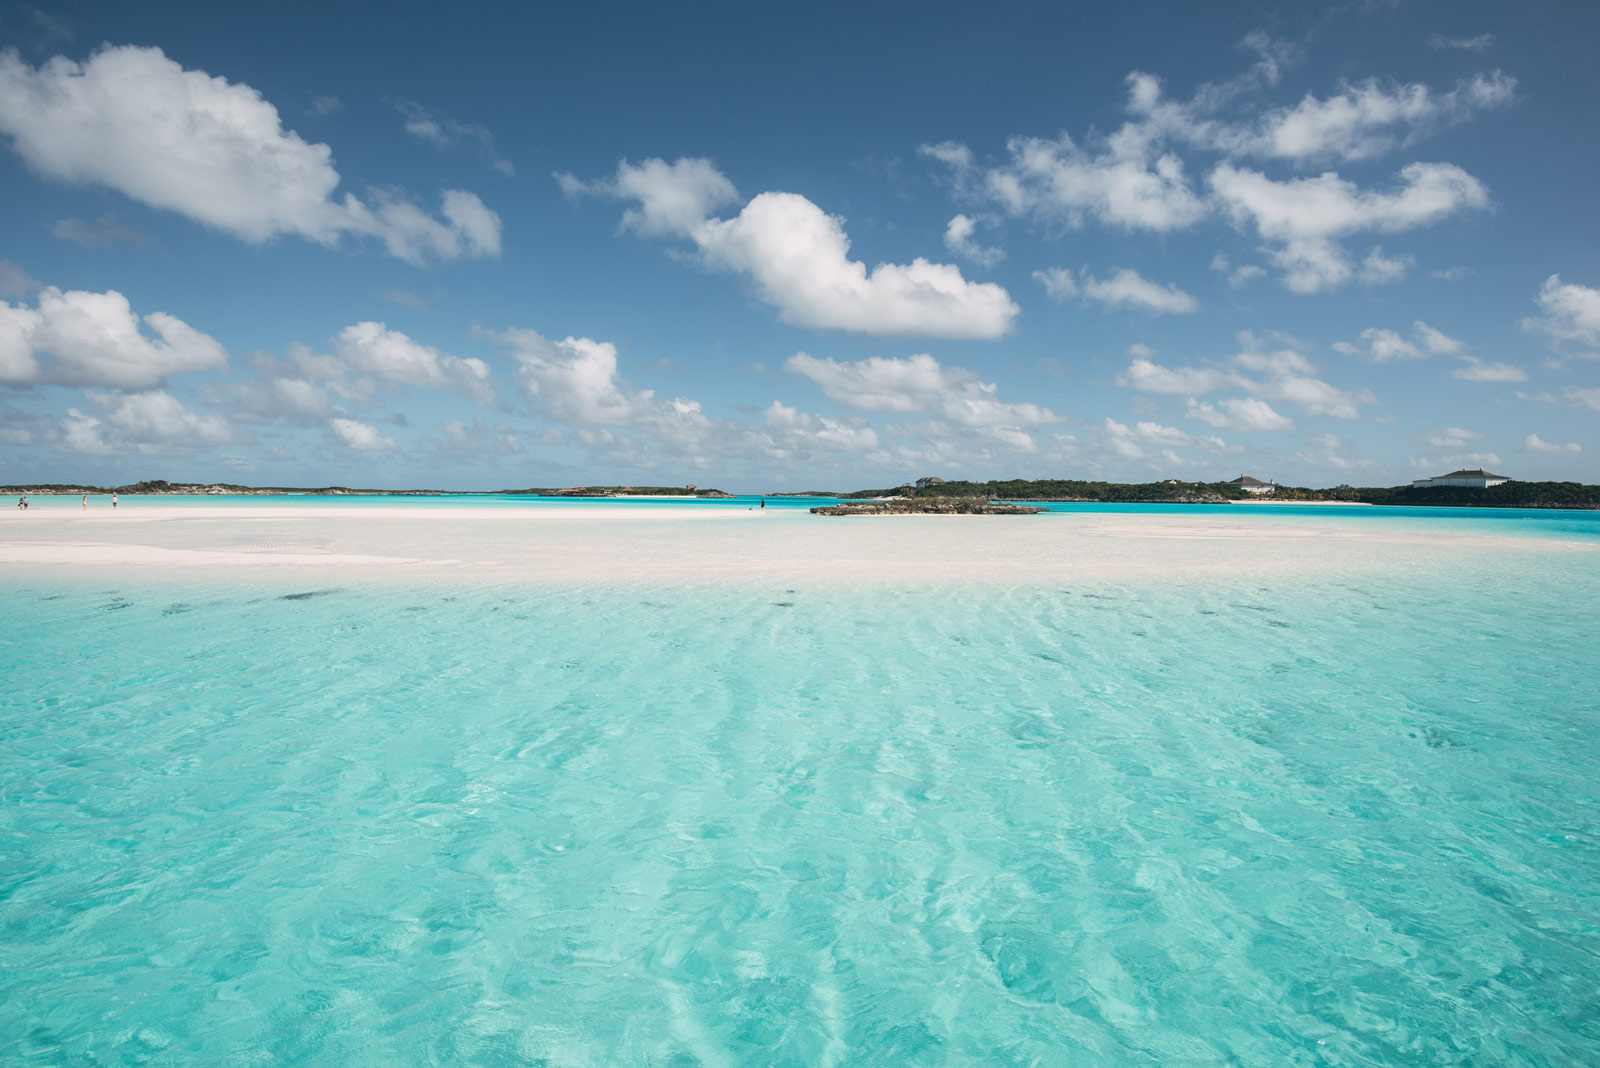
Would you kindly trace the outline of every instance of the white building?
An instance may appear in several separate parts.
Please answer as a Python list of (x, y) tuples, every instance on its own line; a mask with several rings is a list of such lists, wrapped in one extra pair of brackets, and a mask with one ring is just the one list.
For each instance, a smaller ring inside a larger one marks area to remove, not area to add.
[(928, 476), (917, 479), (915, 483), (916, 488), (925, 488), (931, 486), (943, 484), (945, 480), (937, 476)]
[(1237, 487), (1249, 493), (1259, 495), (1272, 493), (1275, 489), (1275, 484), (1260, 481), (1250, 476), (1242, 475), (1237, 478), (1223, 484)]
[(1461, 469), (1442, 476), (1416, 480), (1412, 484), (1414, 488), (1460, 487), (1472, 488), (1482, 488), (1501, 484), (1511, 481), (1508, 477), (1490, 473), (1482, 469)]

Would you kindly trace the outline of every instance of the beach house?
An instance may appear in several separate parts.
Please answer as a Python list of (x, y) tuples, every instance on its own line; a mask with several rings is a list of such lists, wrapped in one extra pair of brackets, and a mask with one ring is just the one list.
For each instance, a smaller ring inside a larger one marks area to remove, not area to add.
[(1272, 493), (1275, 489), (1275, 484), (1258, 480), (1252, 477), (1241, 474), (1239, 477), (1223, 484), (1240, 488), (1249, 493), (1259, 495)]
[(1451, 487), (1480, 488), (1502, 484), (1510, 481), (1509, 477), (1490, 473), (1482, 469), (1460, 469), (1444, 475), (1412, 481), (1413, 488), (1428, 488)]
[(936, 476), (926, 476), (916, 480), (915, 487), (919, 489), (926, 488), (932, 486), (944, 484), (946, 480)]

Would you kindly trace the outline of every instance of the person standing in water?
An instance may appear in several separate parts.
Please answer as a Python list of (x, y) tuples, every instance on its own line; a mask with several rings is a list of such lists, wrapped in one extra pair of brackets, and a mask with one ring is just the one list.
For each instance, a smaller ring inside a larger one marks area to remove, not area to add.
[(760, 509), (763, 510), (765, 509), (765, 501), (763, 497), (760, 502)]
[(118, 498), (116, 494), (112, 494), (111, 505), (114, 509), (118, 506)]
[(86, 510), (87, 507), (87, 494), (83, 494), (81, 501), (81, 507)]

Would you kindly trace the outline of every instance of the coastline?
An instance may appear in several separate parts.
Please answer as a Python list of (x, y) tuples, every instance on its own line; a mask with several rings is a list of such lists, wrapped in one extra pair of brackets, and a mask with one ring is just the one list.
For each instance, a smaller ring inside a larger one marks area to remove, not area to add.
[(835, 523), (802, 511), (728, 507), (664, 508), (597, 503), (548, 508), (285, 505), (247, 507), (159, 506), (0, 512), (0, 577), (47, 571), (104, 575), (331, 575), (380, 583), (485, 581), (605, 585), (615, 583), (776, 583), (854, 586), (1077, 583), (1140, 578), (1167, 581), (1231, 577), (1459, 567), (1468, 554), (1594, 552), (1600, 542), (1541, 535), (1529, 528), (1456, 519), (1345, 519), (1277, 510), (1223, 514), (1109, 512), (1046, 516), (905, 515), (884, 523)]

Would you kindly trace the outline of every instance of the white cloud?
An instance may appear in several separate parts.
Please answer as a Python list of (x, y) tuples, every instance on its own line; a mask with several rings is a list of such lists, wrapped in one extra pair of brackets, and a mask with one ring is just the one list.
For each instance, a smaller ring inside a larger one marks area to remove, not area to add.
[(753, 197), (733, 219), (710, 218), (711, 209), (736, 197), (732, 184), (706, 160), (681, 159), (672, 165), (655, 158), (635, 167), (624, 160), (614, 181), (583, 183), (567, 175), (557, 176), (568, 193), (601, 193), (638, 201), (639, 207), (624, 215), (623, 226), (654, 236), (680, 235), (694, 242), (708, 266), (747, 275), (763, 300), (777, 308), (783, 321), (801, 326), (879, 334), (919, 334), (956, 338), (997, 338), (1008, 332), (1019, 310), (1001, 285), (966, 281), (957, 267), (917, 258), (907, 265), (883, 263), (871, 269), (849, 257), (850, 243), (841, 222), (798, 193), (768, 192)]
[(1568, 386), (1563, 388), (1563, 395), (1578, 404), (1595, 410), (1600, 411), (1600, 388), (1585, 388), (1574, 386)]
[(900, 413), (932, 413), (969, 428), (1035, 427), (1064, 421), (1049, 409), (1030, 403), (1006, 403), (998, 400), (996, 384), (982, 382), (975, 374), (962, 368), (944, 366), (925, 353), (901, 359), (876, 357), (852, 362), (839, 362), (829, 358), (819, 359), (802, 352), (787, 360), (784, 369), (814, 380), (829, 399), (842, 406), (865, 411)]
[(1145, 279), (1132, 269), (1121, 269), (1103, 281), (1086, 275), (1082, 287), (1085, 297), (1098, 301), (1110, 307), (1128, 307), (1156, 314), (1186, 314), (1198, 310), (1199, 304), (1195, 298), (1175, 285), (1162, 285)]
[(1078, 146), (1064, 133), (1056, 139), (1013, 137), (1007, 144), (1009, 163), (980, 173), (968, 148), (951, 143), (921, 146), (921, 152), (950, 166), (958, 188), (974, 188), (1012, 215), (1025, 215), (1078, 227), (1091, 220), (1125, 228), (1163, 232), (1190, 227), (1206, 213), (1205, 205), (1190, 187), (1180, 159), (1174, 154), (1154, 154), (1148, 139), (1130, 131), (1130, 136), (1114, 136), (1096, 151)]
[(652, 391), (633, 391), (619, 383), (616, 345), (587, 338), (550, 339), (529, 328), (514, 328), (501, 333), (484, 333), (488, 338), (508, 347), (518, 364), (518, 380), (531, 396), (538, 398), (551, 418), (579, 426), (626, 426), (632, 424), (656, 402)]
[(120, 394), (88, 393), (88, 398), (101, 410), (98, 417), (72, 408), (60, 422), (56, 447), (63, 451), (97, 455), (152, 454), (183, 451), (229, 442), (233, 437), (227, 421), (217, 416), (196, 414), (165, 391), (154, 391)]
[[(1239, 451), (1214, 435), (1192, 436), (1179, 429), (1148, 421), (1139, 421), (1131, 427), (1108, 417), (1104, 421), (1103, 431), (1106, 444), (1119, 457), (1132, 460), (1149, 458), (1151, 448), (1197, 447), (1215, 453)], [(1169, 462), (1179, 462), (1178, 457), (1169, 452), (1163, 454)]]
[(568, 173), (559, 172), (554, 176), (568, 197), (595, 195), (638, 201), (639, 206), (624, 213), (622, 226), (648, 237), (690, 236), (709, 219), (716, 210), (739, 199), (736, 187), (706, 158), (682, 158), (670, 164), (653, 157), (636, 166), (626, 160), (620, 161), (615, 179), (601, 179), (585, 182)]
[(1452, 377), (1466, 381), (1479, 382), (1519, 382), (1528, 380), (1528, 373), (1522, 368), (1503, 363), (1487, 362), (1469, 355), (1461, 355), (1463, 365), (1452, 372)]
[(500, 220), (473, 193), (445, 190), (442, 223), (396, 192), (374, 191), (369, 205), (351, 194), (333, 200), (340, 178), (327, 145), (308, 143), (282, 126), (278, 110), (251, 87), (181, 67), (156, 48), (105, 47), (81, 64), (59, 56), (34, 69), (14, 52), (0, 52), (0, 131), (10, 136), (14, 150), (39, 174), (60, 182), (105, 186), (155, 208), (173, 211), (255, 244), (289, 233), (329, 246), (347, 232), (381, 239), (393, 256), (419, 264), (428, 253), (443, 259), (500, 254)]
[(1488, 194), (1478, 180), (1451, 164), (1413, 163), (1400, 172), (1402, 187), (1387, 193), (1364, 190), (1330, 172), (1317, 177), (1277, 181), (1255, 171), (1236, 168), (1224, 161), (1210, 175), (1211, 188), (1238, 225), (1252, 225), (1269, 247), (1270, 258), (1285, 274), (1285, 286), (1295, 292), (1312, 293), (1339, 286), (1352, 278), (1354, 268), (1339, 241), (1344, 237), (1364, 231), (1396, 232), (1427, 225), (1464, 209), (1488, 207)]
[(1367, 328), (1360, 333), (1359, 337), (1365, 347), (1346, 342), (1337, 342), (1332, 346), (1335, 350), (1348, 355), (1358, 356), (1370, 362), (1379, 363), (1426, 358), (1429, 354), (1420, 347), (1393, 330), (1378, 328)]
[(775, 400), (764, 412), (764, 424), (775, 449), (786, 455), (803, 454), (815, 451), (858, 453), (880, 448), (879, 437), (870, 426), (802, 412)]
[(41, 288), (39, 283), (20, 267), (11, 261), (0, 259), (0, 298), (12, 298), (26, 296)]
[(1600, 290), (1577, 284), (1561, 282), (1559, 275), (1551, 274), (1541, 286), (1538, 302), (1545, 315), (1524, 319), (1524, 328), (1542, 330), (1558, 343), (1573, 342), (1590, 346), (1600, 345)]
[[(1116, 382), (1144, 393), (1190, 396), (1191, 416), (1221, 427), (1226, 423), (1236, 429), (1283, 429), (1286, 419), (1265, 403), (1272, 400), (1291, 404), (1311, 414), (1345, 418), (1359, 418), (1359, 405), (1375, 400), (1369, 392), (1352, 393), (1313, 376), (1316, 366), (1292, 348), (1264, 350), (1259, 339), (1247, 333), (1240, 336), (1246, 347), (1228, 361), (1236, 368), (1254, 373), (1258, 378), (1220, 367), (1192, 367), (1170, 368), (1155, 363), (1142, 354), (1135, 357)], [(1193, 397), (1227, 387), (1242, 388), (1256, 399), (1226, 401), (1219, 407), (1196, 403)]]
[(1154, 314), (1186, 314), (1198, 310), (1199, 304), (1195, 298), (1175, 285), (1163, 285), (1147, 280), (1132, 269), (1120, 269), (1107, 279), (1101, 280), (1083, 270), (1081, 283), (1065, 268), (1053, 267), (1034, 271), (1032, 277), (1043, 285), (1049, 298), (1058, 304), (1079, 294), (1087, 300), (1095, 300), (1110, 308), (1125, 307)]
[(1265, 402), (1254, 398), (1239, 398), (1223, 400), (1216, 406), (1190, 398), (1188, 402), (1188, 415), (1218, 429), (1248, 432), (1269, 431), (1295, 429), (1293, 421), (1277, 412)]
[(1428, 39), (1429, 46), (1436, 50), (1454, 49), (1478, 53), (1486, 51), (1492, 47), (1495, 41), (1493, 34), (1487, 33), (1471, 37), (1451, 37), (1438, 33), (1432, 33)]
[(1332, 434), (1322, 434), (1308, 439), (1310, 450), (1295, 454), (1295, 458), (1303, 463), (1321, 465), (1343, 470), (1376, 467), (1375, 462), (1370, 460), (1354, 459), (1348, 456), (1349, 442)]
[(417, 342), (380, 322), (364, 321), (344, 328), (334, 339), (334, 352), (350, 370), (390, 385), (440, 389), (457, 393), (486, 404), (494, 402), (494, 395), (489, 383), (489, 368), (483, 360), (458, 358)]
[(124, 295), (114, 290), (103, 293), (64, 291), (48, 286), (40, 292), (35, 308), (0, 302), (0, 384), (19, 385), (45, 384), (94, 386), (123, 390), (146, 390), (163, 385), (167, 377), (176, 373), (222, 368), (228, 355), (219, 342), (167, 313), (154, 312), (138, 318)]
[(1005, 252), (997, 247), (983, 247), (974, 240), (977, 221), (964, 214), (957, 214), (948, 223), (944, 236), (944, 244), (953, 254), (985, 268), (992, 267), (1004, 259)]
[(1528, 434), (1524, 441), (1523, 450), (1532, 453), (1557, 454), (1572, 454), (1581, 453), (1582, 448), (1578, 442), (1561, 443), (1547, 442), (1541, 439), (1535, 434)]
[(1074, 296), (1078, 295), (1079, 289), (1074, 275), (1065, 268), (1053, 267), (1032, 272), (1032, 277), (1044, 287), (1048, 298), (1056, 303), (1061, 303)]
[(1386, 256), (1381, 245), (1371, 247), (1362, 262), (1358, 280), (1367, 285), (1377, 285), (1390, 284), (1402, 280), (1416, 262), (1411, 255)]
[(1458, 426), (1426, 431), (1423, 439), (1430, 445), (1438, 448), (1459, 449), (1466, 448), (1472, 440), (1481, 440), (1485, 435)]
[(395, 443), (392, 438), (383, 434), (371, 426), (349, 418), (337, 417), (329, 420), (329, 427), (338, 441), (348, 448), (356, 451), (367, 452), (389, 451), (395, 449)]
[(1418, 320), (1413, 322), (1413, 328), (1421, 344), (1432, 354), (1455, 355), (1463, 351), (1464, 343), (1457, 339), (1452, 338), (1422, 321)]
[(1247, 391), (1256, 396), (1295, 405), (1310, 414), (1350, 419), (1359, 418), (1359, 404), (1372, 403), (1375, 399), (1369, 391), (1351, 392), (1314, 377), (1316, 367), (1295, 349), (1287, 347), (1271, 351), (1262, 350), (1260, 339), (1246, 333), (1240, 336), (1246, 348), (1231, 359), (1236, 366), (1262, 374), (1265, 378), (1241, 380)]
[(1249, 133), (1238, 133), (1233, 149), (1247, 154), (1304, 162), (1325, 159), (1352, 161), (1372, 159), (1400, 145), (1409, 145), (1437, 129), (1469, 120), (1476, 112), (1509, 105), (1515, 98), (1516, 79), (1496, 70), (1459, 82), (1450, 92), (1436, 93), (1424, 84), (1385, 84), (1373, 79), (1343, 86), (1340, 92), (1323, 100), (1309, 94), (1293, 107), (1268, 112)]
[(515, 167), (495, 150), (491, 132), (481, 123), (463, 123), (413, 101), (397, 100), (394, 105), (402, 115), (406, 132), (437, 149), (447, 151), (462, 143), (473, 145), (486, 164), (509, 178), (515, 175)]
[(1218, 369), (1186, 367), (1169, 368), (1154, 362), (1143, 356), (1139, 356), (1132, 360), (1127, 370), (1118, 376), (1118, 384), (1146, 393), (1177, 395), (1194, 395), (1207, 393), (1238, 382), (1238, 377)]

